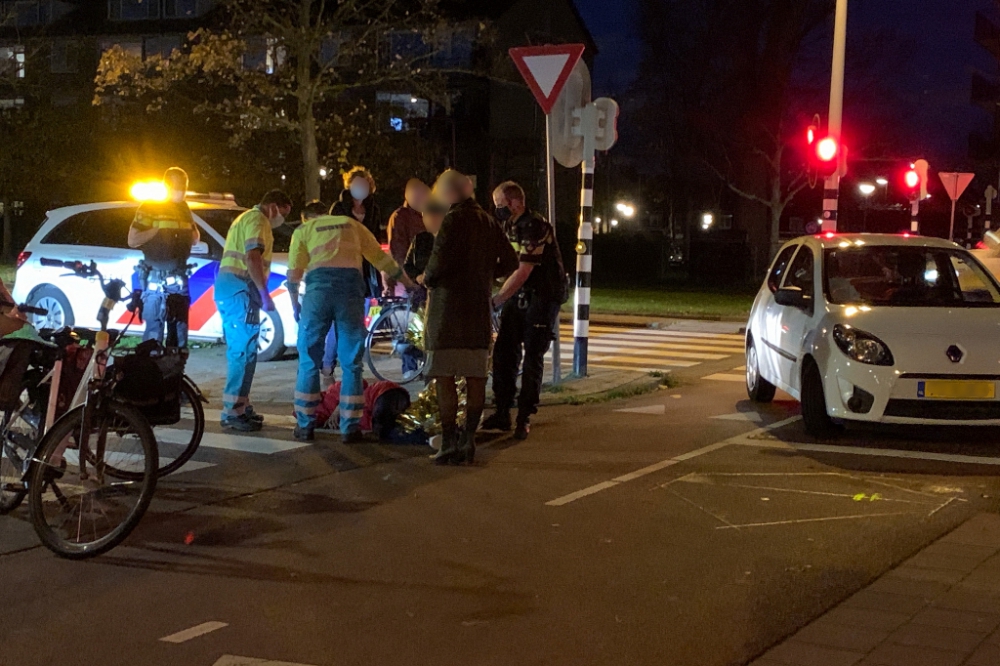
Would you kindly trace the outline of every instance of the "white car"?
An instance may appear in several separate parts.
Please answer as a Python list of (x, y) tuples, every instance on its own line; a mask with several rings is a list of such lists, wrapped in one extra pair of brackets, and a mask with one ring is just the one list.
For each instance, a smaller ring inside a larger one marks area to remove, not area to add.
[[(96, 280), (84, 280), (60, 268), (41, 266), (40, 258), (87, 262), (94, 260), (105, 279), (120, 278), (135, 288), (139, 287), (136, 267), (143, 254), (126, 246), (128, 231), (139, 202), (106, 202), (65, 207), (50, 211), (40, 228), (18, 258), (15, 285), (12, 295), (16, 301), (48, 309), (48, 317), (33, 317), (36, 327), (56, 328), (64, 325), (91, 328), (99, 328), (96, 316), (104, 295)], [(236, 205), (230, 196), (200, 196), (189, 199), (189, 205), (200, 230), (201, 242), (194, 248), (189, 263), (194, 265), (189, 284), (192, 303), (189, 314), (189, 335), (190, 339), (219, 340), (223, 337), (221, 320), (214, 301), (214, 283), (229, 226), (244, 209)], [(278, 252), (288, 235), (276, 234), (276, 247), (269, 284), (276, 307), (276, 313), (261, 312), (260, 359), (265, 361), (279, 357), (287, 347), (295, 347), (297, 330), (285, 284), (287, 254)], [(111, 321), (119, 329), (128, 324), (132, 315), (119, 303), (112, 313)], [(144, 325), (134, 321), (129, 330), (141, 331)]]
[(823, 438), (835, 433), (843, 421), (922, 424), (1000, 425), (1000, 282), (968, 251), (945, 240), (905, 235), (839, 235), (831, 233), (793, 240), (781, 248), (753, 305), (746, 333), (746, 369), (748, 394), (754, 402), (769, 402), (778, 387), (801, 402), (804, 425), (810, 434)]

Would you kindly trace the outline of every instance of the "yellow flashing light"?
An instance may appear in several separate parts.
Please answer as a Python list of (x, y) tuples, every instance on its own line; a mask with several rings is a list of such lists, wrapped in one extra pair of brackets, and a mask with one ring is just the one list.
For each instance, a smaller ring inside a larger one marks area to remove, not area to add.
[(148, 180), (146, 181), (139, 181), (133, 184), (130, 190), (131, 197), (138, 201), (165, 201), (167, 198), (167, 189), (165, 184), (160, 180)]

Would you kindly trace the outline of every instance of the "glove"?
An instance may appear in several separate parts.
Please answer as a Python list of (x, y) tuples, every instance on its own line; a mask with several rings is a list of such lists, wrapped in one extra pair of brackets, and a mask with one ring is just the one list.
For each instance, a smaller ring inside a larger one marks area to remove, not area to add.
[(301, 306), (297, 300), (298, 299), (292, 299), (292, 306), (293, 318), (296, 323), (300, 322)]

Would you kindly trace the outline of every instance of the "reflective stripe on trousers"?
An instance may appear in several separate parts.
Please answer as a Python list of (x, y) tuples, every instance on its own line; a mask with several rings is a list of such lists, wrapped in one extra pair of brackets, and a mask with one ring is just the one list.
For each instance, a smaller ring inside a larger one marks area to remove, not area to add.
[(325, 339), (332, 325), (336, 327), (337, 350), (343, 373), (340, 400), (341, 423), (340, 428), (343, 434), (359, 428), (364, 405), (362, 377), (362, 362), (365, 334), (364, 321), (365, 285), (360, 272), (351, 268), (319, 268), (308, 271), (305, 279), (306, 287), (299, 321), (298, 342), (299, 362), (295, 394), (295, 412), (298, 425), (304, 428), (315, 427), (315, 407), (319, 404), (320, 382), (319, 374), (322, 363)]

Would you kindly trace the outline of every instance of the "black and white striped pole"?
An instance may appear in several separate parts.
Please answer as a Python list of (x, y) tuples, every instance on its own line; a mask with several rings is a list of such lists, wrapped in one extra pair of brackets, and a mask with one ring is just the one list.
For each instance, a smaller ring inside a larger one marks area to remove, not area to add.
[(618, 104), (609, 98), (601, 98), (584, 105), (578, 112), (580, 121), (579, 130), (583, 138), (581, 204), (581, 214), (578, 232), (575, 299), (574, 304), (574, 374), (578, 377), (586, 376), (588, 371), (588, 349), (592, 276), (594, 175), (596, 150), (610, 150), (617, 139), (617, 128)]
[(986, 188), (985, 195), (986, 203), (985, 207), (984, 230), (984, 238), (986, 233), (992, 229), (992, 212), (993, 202), (998, 193), (997, 189), (990, 185)]

